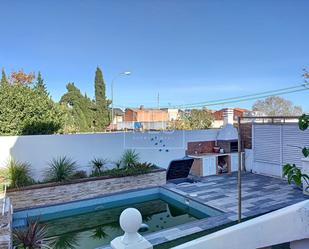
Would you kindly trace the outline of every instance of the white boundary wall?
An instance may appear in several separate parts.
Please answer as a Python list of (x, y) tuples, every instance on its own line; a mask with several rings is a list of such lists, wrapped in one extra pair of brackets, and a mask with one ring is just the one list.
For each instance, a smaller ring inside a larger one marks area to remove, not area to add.
[(187, 142), (194, 141), (211, 141), (216, 139), (219, 129), (208, 129), (210, 130), (159, 132), (121, 132), (107, 133), (85, 134), (59, 135), (12, 136), (0, 136), (0, 167), (4, 167), (6, 163), (11, 157), (17, 160), (31, 163), (32, 174), (35, 179), (41, 180), (44, 171), (47, 167), (47, 163), (53, 158), (66, 155), (77, 161), (80, 170), (90, 171), (89, 161), (95, 157), (105, 158), (111, 161), (115, 161), (119, 160), (126, 149), (135, 149), (140, 155), (141, 161), (148, 161), (166, 169), (171, 160), (184, 157), (187, 146)]
[(283, 243), (291, 242), (291, 248), (300, 249), (304, 249), (309, 247), (309, 241), (306, 239), (309, 238), (309, 201), (307, 200), (284, 208), (244, 222), (227, 228), (191, 241), (179, 246), (173, 247), (172, 249), (234, 249), (247, 249), (266, 248), (266, 247)]
[(300, 147), (309, 146), (309, 130), (303, 131), (299, 130), (298, 124), (294, 123), (295, 124), (253, 124), (252, 129), (252, 147), (253, 155), (251, 168), (253, 172), (275, 176), (282, 177), (282, 166), (287, 163), (294, 163), (298, 166), (301, 166), (302, 153)]

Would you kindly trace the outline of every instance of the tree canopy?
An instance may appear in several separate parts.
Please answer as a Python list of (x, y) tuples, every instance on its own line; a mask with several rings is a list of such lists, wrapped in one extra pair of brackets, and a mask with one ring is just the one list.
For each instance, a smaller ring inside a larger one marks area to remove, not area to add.
[(281, 97), (276, 96), (272, 96), (262, 100), (258, 100), (253, 104), (252, 109), (253, 111), (257, 111), (262, 113), (263, 115), (270, 116), (298, 116), (302, 114), (302, 108), (298, 106), (295, 106), (292, 102)]
[(65, 124), (64, 131), (67, 132), (82, 132), (93, 131), (94, 127), (95, 109), (95, 105), (86, 95), (82, 95), (81, 91), (72, 83), (68, 83), (66, 87), (68, 92), (62, 96), (60, 102), (66, 112), (65, 120)]
[(95, 88), (95, 99), (91, 100), (86, 94), (84, 96), (81, 92), (72, 82), (67, 85), (67, 93), (62, 96), (60, 102), (66, 113), (65, 121), (65, 125), (64, 132), (83, 132), (104, 131), (110, 122), (109, 115), (109, 109), (110, 101), (106, 97), (105, 84), (103, 79), (103, 75), (101, 69), (97, 67), (95, 75), (95, 80), (94, 84)]
[(171, 124), (171, 128), (173, 128), (181, 130), (189, 130), (194, 129), (192, 130), (202, 129), (206, 129), (210, 128), (214, 119), (213, 115), (212, 114), (209, 110), (204, 108), (205, 109), (191, 109), (193, 110), (183, 112), (180, 116), (180, 118)]
[(9, 84), (6, 84), (1, 81), (0, 90), (0, 135), (11, 135), (50, 134), (59, 132), (62, 127), (63, 118), (63, 114), (59, 106), (55, 103), (47, 96), (36, 89), (33, 85), (33, 74), (28, 74), (21, 71), (11, 73), (9, 80)]

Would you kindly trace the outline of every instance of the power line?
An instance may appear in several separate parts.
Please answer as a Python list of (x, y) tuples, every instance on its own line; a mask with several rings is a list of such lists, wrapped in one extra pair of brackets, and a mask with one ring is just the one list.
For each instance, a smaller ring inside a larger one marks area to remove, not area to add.
[(277, 95), (284, 95), (286, 94), (298, 92), (305, 91), (309, 90), (309, 88), (305, 88), (307, 89), (300, 89), (291, 91), (281, 92), (280, 92), (276, 94), (272, 94), (264, 95), (248, 98), (239, 99), (235, 100), (220, 102), (213, 103), (204, 105), (199, 105), (191, 106), (191, 105), (188, 107), (193, 108), (204, 107), (220, 105), (235, 103), (243, 102), (253, 100), (255, 100), (272, 96)]
[[(277, 95), (283, 95), (291, 93), (299, 92), (309, 90), (308, 85), (309, 87), (309, 83), (303, 83), (305, 84), (291, 86), (289, 87), (271, 90), (261, 92), (252, 94), (238, 96), (207, 101), (192, 103), (177, 105), (162, 106), (161, 108), (175, 108), (179, 109), (192, 108), (204, 107), (220, 105), (235, 103), (242, 102), (264, 98)], [(119, 105), (117, 105), (118, 107), (123, 108), (128, 108), (128, 105), (127, 107)], [(151, 107), (154, 108), (156, 107)]]
[(188, 104), (178, 105), (174, 105), (180, 107), (185, 106), (185, 107), (194, 106), (205, 106), (213, 104), (211, 103), (216, 103), (224, 101), (224, 102), (230, 100), (241, 99), (249, 97), (256, 97), (260, 95), (266, 96), (265, 95), (265, 94), (269, 94), (271, 95), (269, 96), (281, 94), (279, 93), (283, 91), (290, 90), (300, 88), (306, 87), (306, 84), (301, 84), (303, 85), (297, 85), (284, 88), (277, 89), (273, 90), (266, 91), (252, 94), (238, 96), (234, 97), (218, 99), (209, 101), (206, 101)]

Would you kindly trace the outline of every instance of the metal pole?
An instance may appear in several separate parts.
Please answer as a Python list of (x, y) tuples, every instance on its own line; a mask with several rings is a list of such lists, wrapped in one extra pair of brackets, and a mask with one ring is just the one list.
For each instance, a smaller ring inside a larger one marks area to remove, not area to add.
[(111, 107), (111, 124), (113, 124), (114, 116), (114, 82), (116, 79), (118, 77), (122, 75), (129, 75), (132, 73), (128, 71), (126, 72), (122, 72), (118, 74), (112, 79), (111, 84), (111, 102), (112, 100)]
[(242, 204), (241, 199), (241, 169), (242, 171), (241, 162), (242, 164), (241, 155), (241, 129), (240, 125), (241, 117), (238, 117), (238, 223), (242, 222), (241, 221)]

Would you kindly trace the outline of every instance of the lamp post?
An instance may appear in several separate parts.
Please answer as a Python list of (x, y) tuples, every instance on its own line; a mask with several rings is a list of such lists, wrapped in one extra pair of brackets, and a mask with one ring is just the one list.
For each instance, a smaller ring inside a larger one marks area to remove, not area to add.
[(132, 73), (129, 71), (124, 71), (126, 72), (122, 72), (118, 74), (112, 79), (111, 84), (111, 99), (112, 103), (110, 104), (112, 104), (111, 111), (111, 124), (113, 124), (114, 118), (114, 93), (113, 95), (114, 89), (113, 90), (114, 86), (114, 82), (118, 77), (123, 76), (128, 76)]

